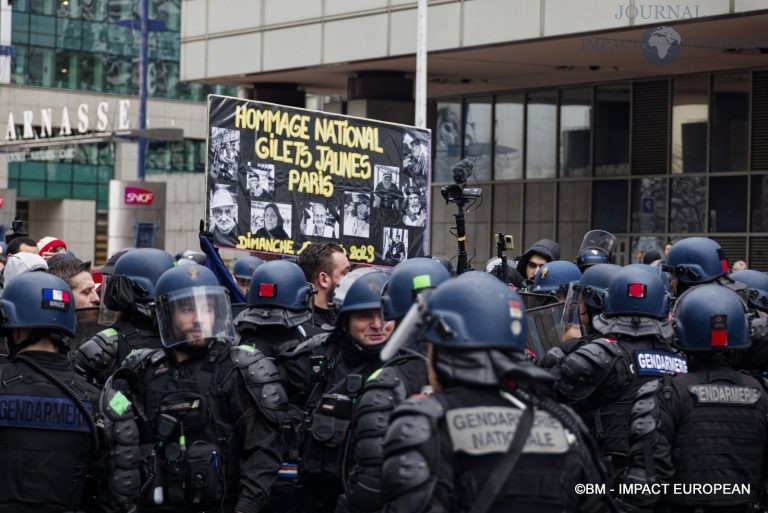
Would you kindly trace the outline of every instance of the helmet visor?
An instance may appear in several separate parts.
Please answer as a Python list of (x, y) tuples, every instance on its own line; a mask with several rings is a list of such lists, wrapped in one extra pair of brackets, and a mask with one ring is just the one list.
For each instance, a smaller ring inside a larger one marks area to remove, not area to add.
[(578, 255), (585, 255), (589, 254), (596, 255), (601, 255), (607, 257), (612, 254), (617, 244), (617, 238), (609, 232), (601, 230), (593, 230), (585, 234)]
[(99, 291), (100, 300), (98, 322), (99, 324), (107, 326), (111, 325), (117, 321), (118, 316), (118, 312), (110, 309), (106, 306), (105, 301), (106, 292), (108, 289), (109, 282), (113, 277), (113, 275), (104, 274), (102, 280), (102, 285)]
[(234, 339), (234, 326), (232, 322), (230, 302), (228, 294), (225, 288), (216, 286), (201, 286), (183, 289), (158, 297), (156, 304), (156, 308), (158, 319), (158, 325), (163, 345), (170, 348), (183, 344), (198, 345), (202, 346), (212, 339)]
[(588, 330), (586, 325), (589, 321), (587, 310), (586, 299), (584, 295), (584, 287), (577, 283), (571, 283), (568, 291), (563, 310), (563, 317), (557, 328), (562, 332), (560, 337), (564, 340), (586, 336)]

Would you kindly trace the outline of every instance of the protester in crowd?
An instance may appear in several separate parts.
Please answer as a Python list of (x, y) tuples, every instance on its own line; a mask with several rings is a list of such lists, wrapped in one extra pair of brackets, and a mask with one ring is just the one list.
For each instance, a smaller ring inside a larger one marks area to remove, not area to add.
[(33, 238), (21, 236), (22, 237), (15, 237), (7, 244), (6, 253), (9, 256), (22, 252), (38, 254), (37, 242)]
[(350, 263), (343, 251), (337, 244), (328, 242), (324, 243), (313, 244), (304, 249), (299, 256), (298, 264), (302, 269), (308, 282), (313, 285), (312, 308), (312, 318), (309, 326), (314, 329), (314, 334), (321, 330), (323, 326), (332, 327), (335, 323), (335, 314), (330, 308), (330, 302), (334, 291), (344, 277), (350, 270)]
[(43, 271), (48, 269), (46, 261), (40, 256), (34, 253), (23, 251), (9, 256), (4, 272), (4, 282), (6, 287), (13, 279), (26, 272)]
[(96, 290), (96, 286), (91, 273), (91, 263), (82, 261), (74, 257), (64, 258), (57, 258), (61, 252), (48, 260), (49, 265), (48, 272), (66, 281), (72, 290), (77, 323), (75, 347), (92, 336), (99, 330), (98, 323), (100, 297)]
[(49, 236), (45, 236), (37, 242), (38, 254), (46, 260), (50, 259), (53, 255), (68, 251), (67, 250), (67, 246), (65, 242), (57, 238)]
[(560, 247), (558, 243), (549, 239), (543, 239), (538, 241), (531, 246), (522, 254), (518, 260), (517, 267), (518, 272), (528, 281), (533, 280), (537, 270), (542, 266), (548, 262), (560, 259)]

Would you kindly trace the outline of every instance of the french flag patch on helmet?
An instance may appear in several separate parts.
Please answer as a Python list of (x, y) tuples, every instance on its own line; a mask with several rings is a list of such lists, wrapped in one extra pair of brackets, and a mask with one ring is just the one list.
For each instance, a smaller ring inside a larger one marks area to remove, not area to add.
[(48, 288), (42, 290), (42, 307), (45, 308), (66, 311), (69, 309), (70, 301), (70, 293), (66, 291), (55, 289), (46, 289)]

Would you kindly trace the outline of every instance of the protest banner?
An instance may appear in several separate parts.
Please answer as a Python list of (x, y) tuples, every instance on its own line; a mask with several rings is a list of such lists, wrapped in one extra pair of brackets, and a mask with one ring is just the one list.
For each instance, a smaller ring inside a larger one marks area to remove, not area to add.
[(340, 244), (352, 262), (393, 266), (406, 258), (424, 255), (428, 242), (429, 217), (428, 196), (431, 171), (431, 131), (407, 126), (222, 96), (211, 95), (208, 99), (208, 136), (206, 217), (217, 246), (297, 256), (310, 243), (330, 241)]

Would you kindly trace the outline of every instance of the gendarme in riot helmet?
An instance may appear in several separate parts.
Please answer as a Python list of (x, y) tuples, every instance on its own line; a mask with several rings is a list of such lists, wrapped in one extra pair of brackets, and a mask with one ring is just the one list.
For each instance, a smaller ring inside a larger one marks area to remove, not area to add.
[(158, 281), (156, 289), (155, 307), (157, 312), (158, 326), (162, 342), (165, 347), (174, 347), (184, 344), (195, 347), (201, 347), (213, 340), (225, 339), (234, 340), (234, 332), (228, 291), (221, 286), (211, 270), (198, 264), (192, 264), (171, 269), (165, 272)]
[[(173, 256), (162, 250), (151, 248), (138, 248), (127, 252), (120, 256), (114, 266), (112, 274), (108, 277), (102, 300), (105, 307), (112, 311), (128, 311), (135, 307), (149, 304), (154, 301), (156, 283), (163, 273), (174, 266), (174, 260)], [(151, 311), (145, 311), (146, 316), (151, 316)]]
[(593, 319), (593, 326), (600, 334), (623, 334), (631, 337), (654, 336), (667, 340), (674, 336), (669, 318), (669, 299), (663, 283), (657, 271), (646, 265), (640, 264), (632, 264), (625, 267), (611, 278), (603, 304), (603, 313)]
[(692, 288), (681, 295), (675, 307), (675, 331), (677, 338), (677, 346), (686, 352), (705, 351), (717, 351), (748, 348), (750, 344), (750, 328), (744, 303), (735, 292), (716, 285), (711, 284)]
[(298, 265), (286, 260), (273, 260), (260, 265), (253, 274), (251, 280), (246, 299), (248, 306), (279, 308), (296, 311), (302, 311), (310, 309), (308, 300), (309, 290), (305, 275)]
[(385, 320), (397, 320), (403, 318), (413, 304), (415, 297), (420, 291), (433, 288), (450, 279), (450, 274), (442, 264), (430, 258), (417, 257), (406, 260), (396, 265), (382, 293), (382, 305)]
[(698, 285), (711, 282), (725, 275), (728, 270), (728, 263), (721, 246), (713, 240), (705, 237), (689, 237), (676, 242), (669, 251), (662, 269), (670, 273), (681, 283), (686, 286)]
[(76, 322), (74, 300), (71, 289), (65, 281), (53, 275), (43, 272), (28, 272), (20, 275), (7, 285), (3, 291), (1, 300), (3, 320), (2, 325), (2, 330), (17, 329), (43, 329), (49, 332), (60, 332), (64, 336), (75, 337)]

